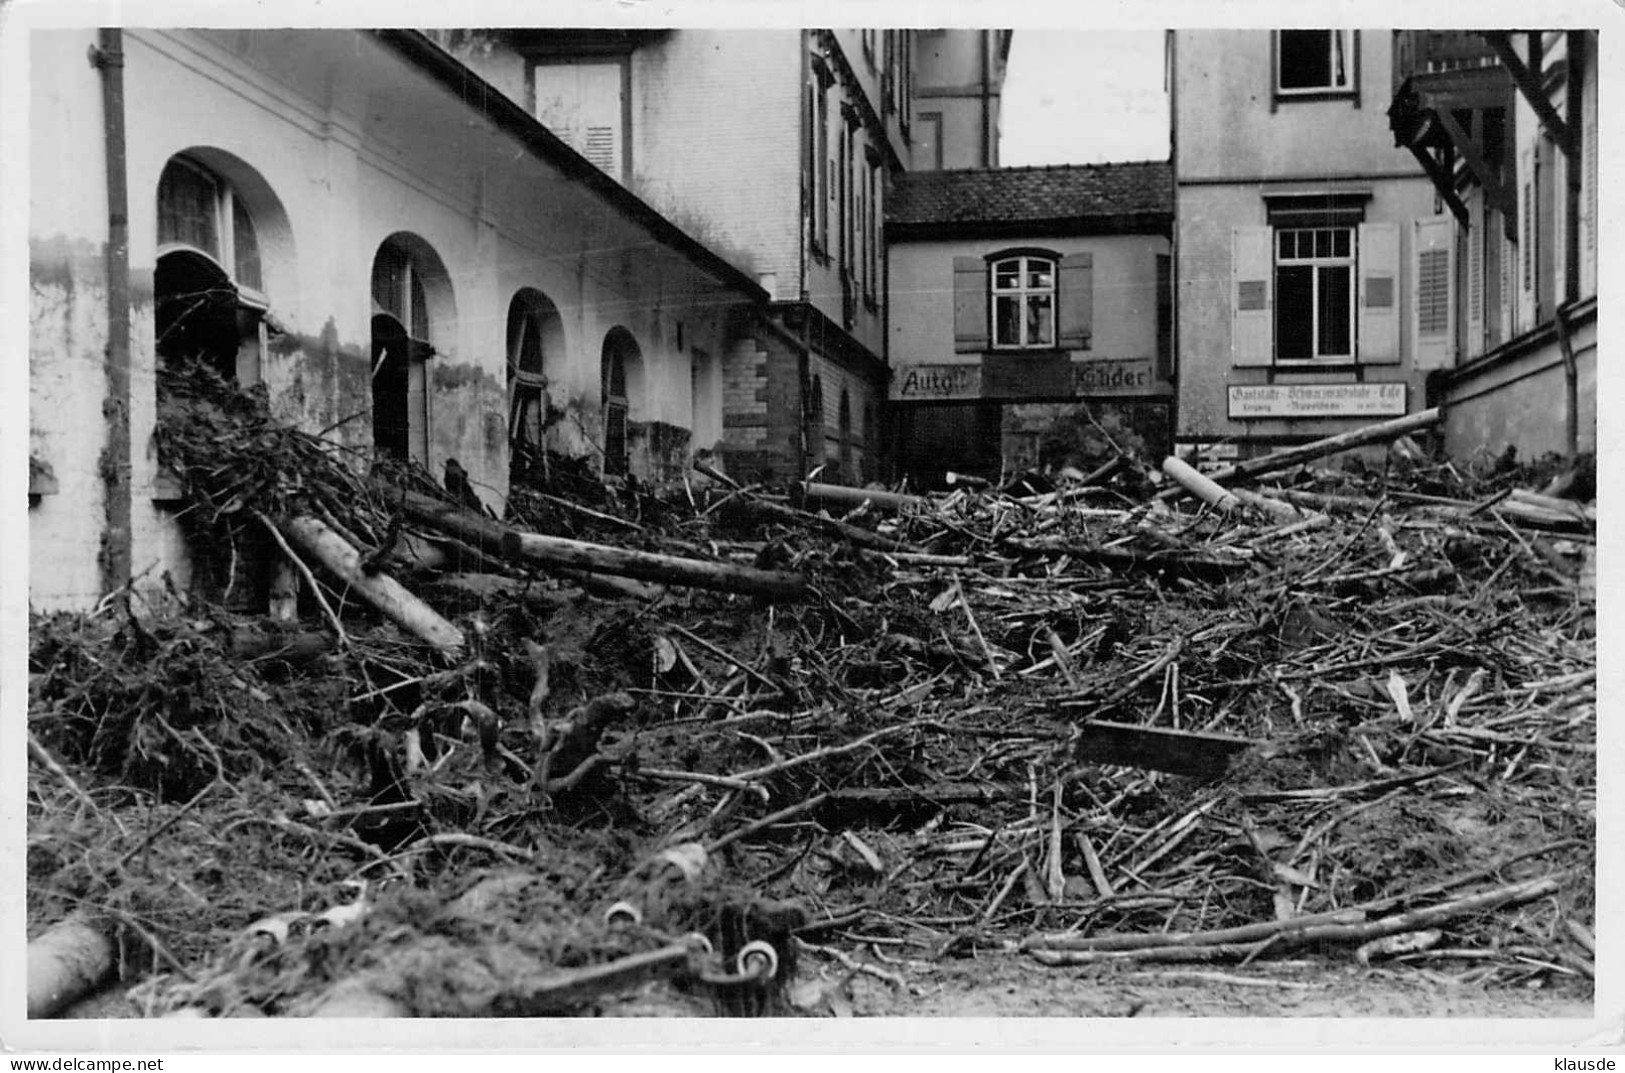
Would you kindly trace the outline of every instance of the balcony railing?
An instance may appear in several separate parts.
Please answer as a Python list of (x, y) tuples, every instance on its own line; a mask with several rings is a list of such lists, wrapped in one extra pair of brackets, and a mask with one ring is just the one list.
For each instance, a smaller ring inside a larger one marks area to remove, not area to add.
[(1392, 94), (1397, 95), (1402, 85), (1413, 76), (1436, 74), (1467, 69), (1498, 66), (1499, 62), (1494, 51), (1477, 31), (1451, 30), (1396, 30), (1393, 53)]

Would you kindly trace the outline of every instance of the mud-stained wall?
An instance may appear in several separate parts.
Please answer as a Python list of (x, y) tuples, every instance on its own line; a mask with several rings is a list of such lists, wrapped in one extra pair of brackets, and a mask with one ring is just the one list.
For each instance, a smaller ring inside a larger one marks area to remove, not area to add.
[[(636, 337), (640, 353), (628, 418), (633, 472), (650, 479), (673, 479), (686, 467), (696, 423), (721, 439), (721, 391), (693, 363), (725, 353), (721, 327), (731, 304), (751, 300), (700, 272), (617, 206), (532, 152), (370, 35), (338, 30), (175, 31), (131, 30), (125, 33), (132, 331), (130, 404), (133, 568), (146, 588), (160, 589), (166, 571), (184, 587), (188, 560), (153, 444), (156, 410), (153, 275), (159, 257), (157, 188), (165, 163), (182, 153), (226, 183), (254, 220), (269, 316), (264, 340), (245, 370), (265, 385), (275, 414), (348, 447), (364, 467), (373, 444), (371, 264), (386, 239), (425, 249), (431, 354), (414, 373), (413, 453), (438, 480), (447, 459), (457, 458), (488, 505), (501, 512), (508, 492), (508, 311), (521, 289), (543, 293), (559, 318), (543, 363), (552, 410), (549, 445), (572, 454), (602, 456), (602, 341), (617, 326)], [(30, 450), (56, 474), (57, 491), (31, 499), (31, 598), (39, 607), (84, 606), (99, 598), (106, 303), (106, 166), (100, 125), (82, 119), (101, 112), (99, 74), (83, 60), (94, 30), (33, 34), (30, 364)]]

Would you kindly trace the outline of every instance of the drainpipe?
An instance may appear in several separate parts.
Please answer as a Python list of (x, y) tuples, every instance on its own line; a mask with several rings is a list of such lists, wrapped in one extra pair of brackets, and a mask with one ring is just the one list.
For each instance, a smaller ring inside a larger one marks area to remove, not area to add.
[[(808, 169), (803, 165), (801, 172), (803, 219), (798, 222), (798, 295), (801, 309), (797, 355), (798, 382), (797, 393), (797, 430), (794, 440), (796, 471), (794, 479), (803, 480), (808, 470), (808, 437), (809, 407), (808, 392), (811, 378), (808, 327), (810, 306), (807, 261), (809, 255), (807, 237), (820, 208), (812, 202), (816, 187), (808, 187)], [(808, 115), (800, 122), (802, 159), (805, 165), (817, 143), (811, 122), (820, 113), (815, 99)], [(801, 30), (801, 74), (803, 87), (808, 86), (811, 80), (810, 48), (816, 39), (816, 30)], [(823, 173), (824, 161), (814, 161), (814, 167)], [(823, 92), (821, 85), (816, 92)]]
[(991, 77), (989, 51), (989, 30), (981, 30), (980, 35), (981, 101), (981, 167), (990, 168), (994, 166), (991, 155), (991, 104)]
[(129, 239), (122, 36), (120, 28), (102, 28), (89, 60), (101, 73), (107, 182), (108, 237), (106, 251), (108, 335), (104, 363), (105, 390), (103, 412), (107, 439), (99, 468), (104, 484), (105, 513), (100, 560), (103, 595), (113, 596), (118, 603), (127, 605), (132, 556), (131, 511), (130, 348), (130, 296)]
[(1583, 175), (1583, 82), (1588, 64), (1586, 32), (1570, 31), (1567, 35), (1566, 115), (1568, 136), (1565, 157), (1566, 194), (1565, 233), (1565, 304), (1578, 301), (1580, 293), (1580, 210)]
[(1566, 304), (1556, 309), (1554, 318), (1562, 358), (1565, 383), (1565, 444), (1567, 456), (1572, 460), (1579, 455), (1579, 422), (1578, 379), (1577, 365), (1567, 320), (1570, 307)]

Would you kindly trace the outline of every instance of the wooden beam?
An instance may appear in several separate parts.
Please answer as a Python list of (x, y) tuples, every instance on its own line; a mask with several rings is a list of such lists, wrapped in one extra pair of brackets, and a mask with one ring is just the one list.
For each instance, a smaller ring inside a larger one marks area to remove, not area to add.
[(1543, 86), (1538, 31), (1531, 32), (1532, 65), (1526, 66), (1513, 47), (1508, 32), (1485, 32), (1481, 34), (1495, 51), (1501, 63), (1511, 75), (1515, 84), (1566, 155), (1572, 160), (1574, 155), (1574, 140), (1568, 126), (1547, 97)]
[(1517, 211), (1510, 204), (1510, 191), (1501, 183), (1499, 175), (1491, 169), (1471, 137), (1463, 130), (1450, 111), (1437, 112), (1438, 121), (1484, 190), (1486, 198), (1502, 211)]
[(1455, 192), (1453, 178), (1430, 154), (1425, 147), (1415, 144), (1410, 144), (1406, 147), (1412, 152), (1453, 214), (1464, 227), (1469, 225), (1470, 215), (1465, 205)]
[(1087, 721), (1081, 725), (1076, 757), (1087, 762), (1128, 766), (1201, 777), (1217, 777), (1223, 775), (1233, 757), (1261, 743), (1231, 736), (1100, 721)]

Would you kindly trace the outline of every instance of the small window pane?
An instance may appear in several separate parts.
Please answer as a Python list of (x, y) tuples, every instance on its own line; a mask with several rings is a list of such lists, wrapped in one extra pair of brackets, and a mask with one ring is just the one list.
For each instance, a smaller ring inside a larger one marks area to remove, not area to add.
[(1346, 257), (1350, 255), (1350, 243), (1351, 233), (1346, 229), (1341, 229), (1334, 232), (1333, 256)]
[(1283, 360), (1301, 360), (1313, 357), (1313, 270), (1305, 265), (1279, 268), (1276, 279), (1276, 335), (1277, 357)]
[(1288, 230), (1283, 230), (1278, 233), (1278, 256), (1283, 259), (1292, 259), (1295, 255), (1295, 232)]
[(1020, 310), (1018, 298), (1001, 296), (994, 299), (995, 329), (995, 346), (1019, 346), (1021, 342), (1020, 331)]
[(1008, 290), (1017, 289), (1020, 284), (1021, 273), (1019, 260), (1000, 262), (995, 266), (994, 281), (995, 288), (1001, 290)]
[(1351, 280), (1350, 269), (1346, 266), (1326, 266), (1319, 269), (1319, 288), (1320, 294), (1318, 356), (1345, 356), (1351, 354), (1350, 292)]
[(1048, 261), (1029, 261), (1028, 280), (1027, 287), (1035, 289), (1051, 289), (1054, 284), (1052, 266)]
[(160, 244), (173, 243), (189, 245), (206, 253), (218, 260), (220, 255), (217, 227), (217, 186), (210, 176), (199, 169), (179, 161), (170, 161), (161, 175), (158, 195), (159, 207), (158, 239)]
[(429, 320), (427, 310), (426, 296), (420, 275), (413, 270), (410, 274), (411, 290), (411, 324), (409, 330), (414, 340), (429, 341)]
[(1331, 257), (1332, 245), (1332, 239), (1331, 232), (1324, 230), (1316, 230), (1315, 235), (1314, 257)]
[(233, 237), (236, 281), (239, 285), (263, 291), (260, 260), (256, 234), (250, 215), (240, 199), (233, 197)]
[(1053, 344), (1053, 298), (1049, 295), (1031, 295), (1027, 301), (1027, 344), (1033, 346), (1047, 346)]
[(1333, 30), (1284, 30), (1279, 32), (1279, 87), (1284, 90), (1328, 89), (1334, 87), (1332, 47)]

